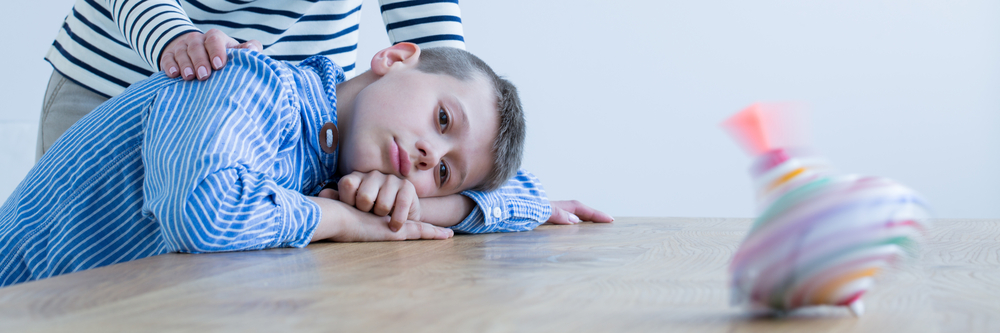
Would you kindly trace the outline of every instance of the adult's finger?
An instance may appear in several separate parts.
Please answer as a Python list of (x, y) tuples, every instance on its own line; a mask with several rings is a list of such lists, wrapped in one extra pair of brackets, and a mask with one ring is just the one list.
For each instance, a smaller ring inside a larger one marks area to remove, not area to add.
[(180, 72), (179, 67), (177, 63), (174, 58), (175, 56), (174, 52), (168, 49), (169, 50), (164, 50), (160, 60), (160, 69), (164, 71), (169, 78), (175, 78), (179, 76)]
[(205, 48), (204, 39), (202, 34), (202, 38), (193, 38), (187, 42), (187, 53), (192, 63), (196, 76), (200, 80), (207, 80), (211, 73), (211, 66), (208, 59), (208, 54)]
[(192, 80), (196, 78), (194, 70), (193, 64), (186, 51), (187, 47), (186, 46), (182, 49), (178, 49), (174, 54), (174, 59), (178, 65), (180, 72), (179, 76), (185, 80)]
[[(175, 78), (179, 76), (184, 76), (184, 71), (185, 67), (190, 68), (189, 59), (186, 54), (188, 40), (194, 38), (199, 38), (202, 32), (196, 31), (183, 34), (177, 37), (164, 47), (159, 60), (160, 69), (166, 72), (167, 76), (171, 78)], [(180, 62), (181, 59), (188, 60), (187, 64)], [(192, 68), (190, 74), (192, 78), (194, 73)]]
[(226, 52), (226, 47), (234, 47), (239, 44), (236, 40), (230, 37), (220, 30), (214, 29), (210, 29), (205, 34), (205, 41), (204, 45), (209, 59), (211, 62), (211, 69), (218, 70), (224, 67), (228, 60)]
[(262, 43), (256, 40), (249, 40), (247, 41), (239, 44), (232, 48), (248, 49), (260, 52), (262, 51)]

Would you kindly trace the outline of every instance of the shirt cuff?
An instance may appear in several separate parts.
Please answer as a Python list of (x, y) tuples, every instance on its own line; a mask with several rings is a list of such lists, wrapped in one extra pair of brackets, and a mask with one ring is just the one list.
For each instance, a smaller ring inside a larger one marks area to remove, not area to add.
[(279, 229), (277, 238), (275, 243), (266, 248), (283, 247), (295, 247), (299, 248), (307, 246), (310, 242), (322, 217), (322, 213), (319, 205), (304, 195), (300, 193), (289, 190), (283, 195), (277, 196), (275, 204), (277, 204), (279, 221), (275, 221)]
[(465, 191), (460, 194), (467, 196), (477, 204), (471, 213), (460, 223), (452, 227), (453, 230), (468, 232), (472, 232), (472, 230), (489, 229), (494, 229), (496, 225), (513, 214), (513, 207), (507, 203), (501, 195), (489, 195), (488, 193), (475, 191)]
[(160, 57), (165, 46), (181, 35), (190, 32), (200, 32), (177, 2), (169, 0), (161, 0), (157, 1), (123, 1), (115, 3), (114, 12), (121, 14), (115, 20), (121, 32), (127, 38), (130, 45), (151, 68), (158, 69)]

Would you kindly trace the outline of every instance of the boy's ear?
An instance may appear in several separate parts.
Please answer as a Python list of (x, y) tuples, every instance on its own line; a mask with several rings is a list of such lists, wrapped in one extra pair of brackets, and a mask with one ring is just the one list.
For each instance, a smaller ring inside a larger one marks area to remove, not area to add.
[(406, 42), (402, 42), (389, 47), (378, 52), (374, 55), (371, 64), (371, 70), (377, 75), (382, 76), (389, 72), (393, 65), (399, 64), (408, 65), (415, 65), (419, 59), (420, 49), (416, 44)]

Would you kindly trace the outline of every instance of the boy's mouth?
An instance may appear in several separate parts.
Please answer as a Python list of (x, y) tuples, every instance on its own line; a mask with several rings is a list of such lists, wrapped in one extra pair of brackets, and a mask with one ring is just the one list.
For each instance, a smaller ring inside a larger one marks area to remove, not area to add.
[(393, 166), (396, 170), (402, 177), (406, 177), (410, 171), (410, 163), (409, 154), (403, 149), (401, 149), (395, 139), (394, 137), (390, 149), (390, 154)]

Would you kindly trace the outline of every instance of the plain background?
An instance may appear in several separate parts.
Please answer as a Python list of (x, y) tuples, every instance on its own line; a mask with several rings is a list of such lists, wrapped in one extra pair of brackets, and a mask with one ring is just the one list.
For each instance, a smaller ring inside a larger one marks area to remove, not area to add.
[[(551, 199), (577, 199), (617, 216), (680, 216), (745, 217), (754, 215), (751, 184), (746, 171), (750, 160), (717, 125), (719, 121), (754, 102), (791, 102), (807, 106), (811, 116), (814, 146), (843, 171), (891, 177), (919, 191), (931, 202), (938, 217), (1000, 218), (1000, 2), (991, 0), (860, 0), (552, 1), (500, 1), (466, 0), (461, 2), (467, 47), (519, 86), (528, 117), (528, 139), (524, 166), (540, 177)], [(73, 0), (7, 1), (0, 15), (4, 46), (0, 58), (4, 68), (0, 96), (0, 200), (6, 199), (33, 164), (37, 124), (44, 91), (52, 67), (42, 60)], [(374, 0), (364, 1), (358, 69), (367, 69), (371, 55), (389, 44)]]

